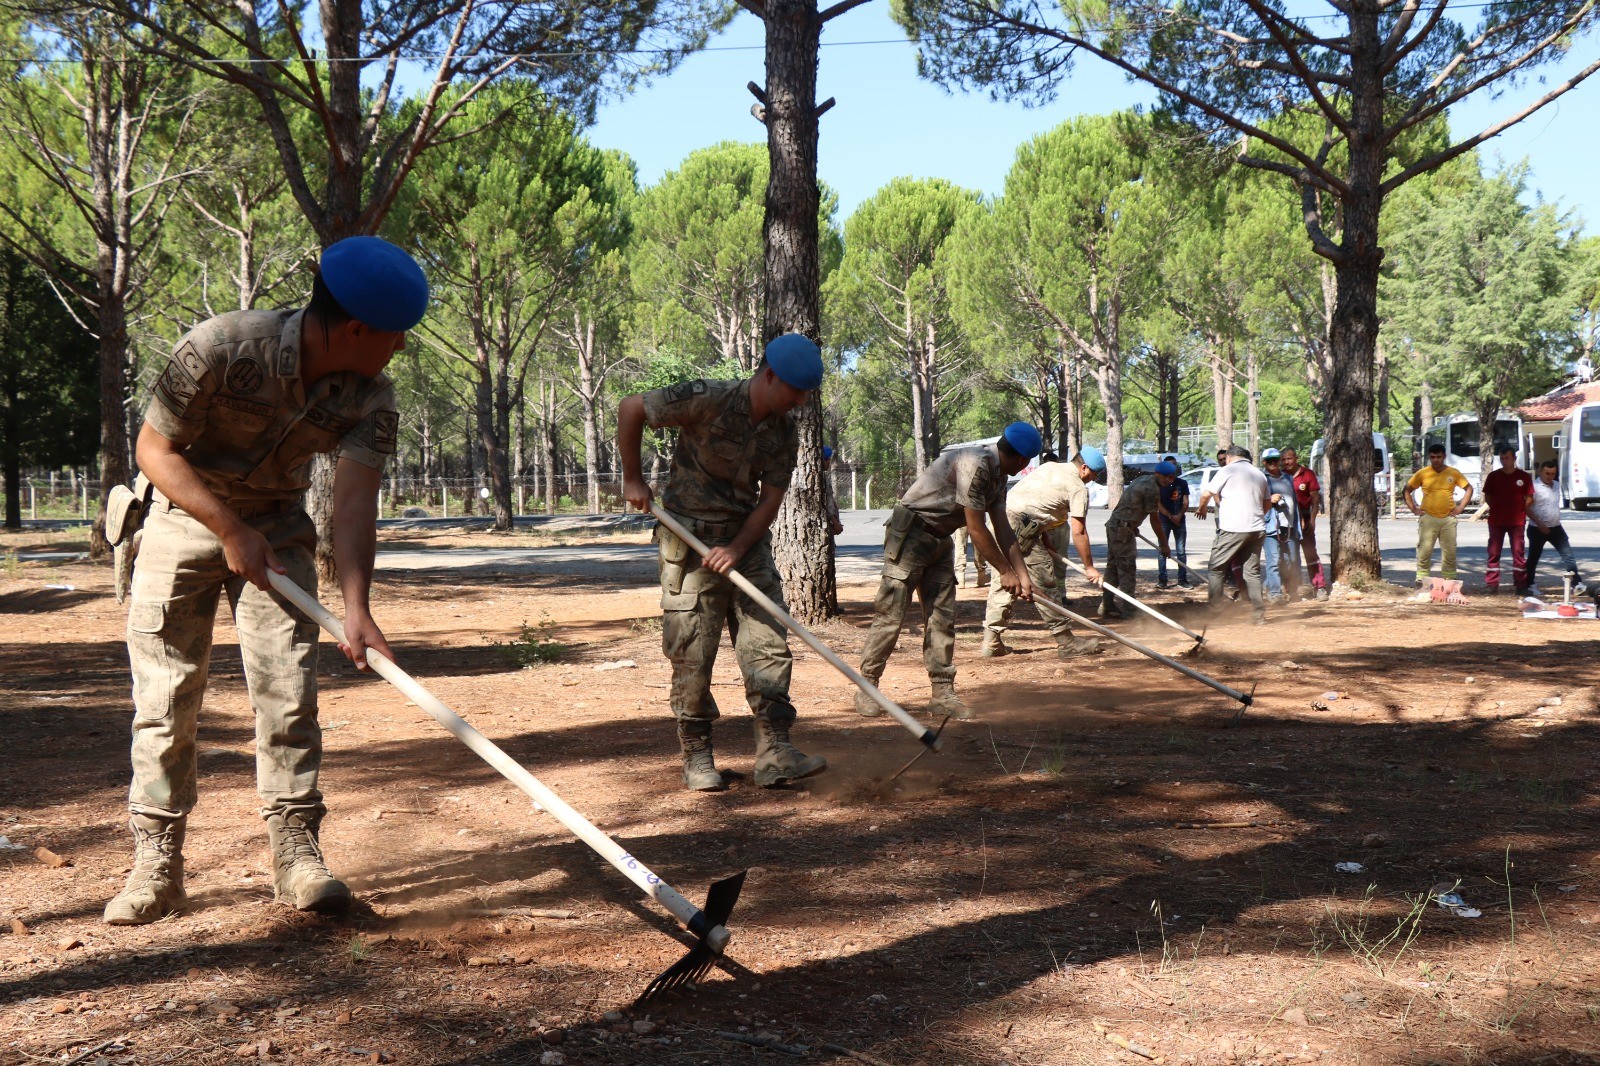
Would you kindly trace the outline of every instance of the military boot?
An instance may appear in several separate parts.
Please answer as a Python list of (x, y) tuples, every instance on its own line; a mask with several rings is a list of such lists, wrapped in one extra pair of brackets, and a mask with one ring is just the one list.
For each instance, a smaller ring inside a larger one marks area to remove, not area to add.
[(706, 792), (718, 792), (727, 790), (726, 783), (715, 765), (710, 727), (685, 729), (680, 723), (679, 736), (683, 757), (683, 776), (684, 786), (687, 790)]
[(932, 681), (932, 696), (927, 709), (931, 715), (946, 715), (961, 720), (970, 720), (976, 717), (974, 710), (957, 696), (953, 681)]
[(303, 911), (334, 912), (347, 908), (353, 900), (349, 888), (332, 875), (325, 862), (318, 839), (320, 816), (298, 811), (272, 813), (266, 818), (273, 861), (275, 899)]
[(775, 787), (789, 781), (804, 778), (826, 769), (827, 761), (823, 756), (807, 756), (790, 742), (788, 726), (775, 725), (768, 718), (757, 716), (755, 720), (757, 748), (754, 770), (755, 784), (765, 788)]
[(1101, 643), (1098, 639), (1070, 636), (1057, 641), (1057, 654), (1059, 659), (1066, 660), (1097, 652), (1101, 649)]
[(124, 889), (106, 905), (103, 918), (110, 925), (137, 925), (151, 923), (178, 911), (185, 905), (182, 849), (187, 821), (184, 817), (171, 819), (135, 814), (129, 819), (135, 842), (135, 863)]
[[(854, 695), (854, 708), (857, 714), (865, 718), (873, 718), (882, 716), (886, 713), (882, 706), (863, 690), (858, 688)], [(863, 674), (864, 678), (876, 686), (880, 683), (878, 678)]]
[(988, 658), (1002, 657), (1011, 653), (1011, 649), (1004, 644), (1002, 634), (998, 631), (985, 628), (980, 653), (981, 657)]

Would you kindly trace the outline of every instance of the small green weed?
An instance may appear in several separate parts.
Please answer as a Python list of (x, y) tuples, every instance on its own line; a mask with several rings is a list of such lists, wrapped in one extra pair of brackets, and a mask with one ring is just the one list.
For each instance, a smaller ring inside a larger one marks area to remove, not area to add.
[(630, 631), (636, 634), (643, 635), (660, 634), (662, 627), (662, 619), (658, 615), (632, 619), (629, 624)]
[(1421, 921), (1429, 902), (1429, 892), (1405, 897), (1410, 908), (1396, 923), (1393, 929), (1381, 935), (1368, 911), (1373, 901), (1375, 886), (1369, 886), (1354, 914), (1346, 916), (1328, 907), (1327, 914), (1337, 936), (1355, 958), (1380, 976), (1385, 976), (1397, 965), (1420, 933)]
[(21, 576), (22, 566), (18, 553), (14, 550), (8, 550), (0, 560), (0, 567), (4, 572), (7, 578), (15, 580)]
[(505, 642), (493, 641), (489, 642), (519, 668), (527, 668), (559, 661), (567, 650), (566, 645), (556, 639), (556, 625), (547, 613), (542, 613), (539, 623), (532, 625), (524, 621), (521, 627), (519, 636)]

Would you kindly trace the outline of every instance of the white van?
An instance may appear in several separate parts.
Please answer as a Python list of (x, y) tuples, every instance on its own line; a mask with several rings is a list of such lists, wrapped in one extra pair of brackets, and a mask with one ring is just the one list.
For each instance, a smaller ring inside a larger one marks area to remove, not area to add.
[[(1375, 492), (1380, 498), (1388, 498), (1394, 475), (1391, 454), (1387, 440), (1380, 432), (1374, 431), (1372, 435), (1374, 451), (1374, 477), (1373, 484)], [(1316, 474), (1326, 494), (1330, 481), (1326, 460), (1326, 447), (1324, 438), (1318, 438), (1312, 443), (1308, 464)]]
[(1600, 501), (1600, 402), (1578, 406), (1565, 420), (1556, 444), (1559, 455), (1559, 485), (1565, 506), (1586, 510), (1593, 504)]
[[(1446, 465), (1453, 467), (1475, 484), (1480, 484), (1484, 473), (1480, 453), (1481, 431), (1478, 416), (1471, 414), (1456, 414), (1437, 418), (1425, 437), (1426, 447), (1442, 443), (1446, 450), (1445, 459)], [(1503, 444), (1516, 448), (1518, 465), (1526, 465), (1526, 446), (1522, 436), (1522, 420), (1514, 415), (1502, 414), (1496, 417), (1494, 429), (1494, 443), (1496, 455)], [(1419, 466), (1426, 461), (1426, 448), (1424, 454), (1418, 458)]]

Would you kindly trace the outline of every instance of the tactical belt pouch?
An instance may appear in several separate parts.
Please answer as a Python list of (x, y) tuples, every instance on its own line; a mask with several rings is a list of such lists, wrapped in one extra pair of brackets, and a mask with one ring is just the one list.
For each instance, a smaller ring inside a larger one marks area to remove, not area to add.
[(663, 525), (658, 525), (654, 534), (660, 559), (661, 575), (663, 591), (670, 595), (677, 595), (681, 592), (688, 565), (690, 550), (687, 543)]
[(129, 541), (135, 532), (141, 527), (148, 512), (153, 485), (141, 475), (134, 484), (138, 492), (120, 484), (113, 487), (107, 497), (106, 510), (106, 539), (113, 546)]
[(897, 504), (888, 520), (884, 551), (885, 558), (891, 562), (898, 562), (903, 552), (904, 547), (914, 528), (919, 526), (916, 514), (903, 505)]

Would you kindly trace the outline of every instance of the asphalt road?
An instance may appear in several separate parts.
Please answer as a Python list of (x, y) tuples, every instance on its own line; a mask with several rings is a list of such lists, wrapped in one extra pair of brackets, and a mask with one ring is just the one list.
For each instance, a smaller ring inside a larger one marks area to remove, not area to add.
[[(482, 573), (543, 573), (605, 576), (613, 580), (637, 578), (647, 582), (653, 572), (655, 549), (647, 544), (596, 544), (564, 547), (504, 547), (383, 550), (378, 555), (377, 568), (399, 570), (467, 569)], [(879, 574), (883, 529), (889, 510), (843, 512), (844, 532), (836, 540), (839, 577), (845, 581), (871, 580)], [(1385, 578), (1400, 584), (1413, 580), (1417, 521), (1409, 516), (1380, 520), (1379, 535)], [(1568, 511), (1562, 517), (1581, 565), (1595, 564), (1594, 576), (1600, 577), (1600, 513)], [(519, 517), (517, 526), (578, 532), (639, 526), (640, 516), (599, 516)], [(1459, 530), (1458, 566), (1469, 584), (1481, 581), (1486, 559), (1487, 524), (1463, 520)], [(1201, 571), (1210, 552), (1214, 524), (1189, 516), (1188, 557)], [(391, 528), (461, 528), (464, 523), (458, 519), (386, 520), (380, 525)], [(1107, 510), (1090, 511), (1090, 535), (1100, 563)], [(57, 560), (72, 557), (74, 552), (21, 553), (22, 560)], [(1155, 549), (1140, 547), (1140, 569), (1154, 571)], [(1329, 535), (1325, 517), (1318, 522), (1318, 543), (1326, 556)], [(23, 523), (28, 528), (64, 528), (71, 523), (40, 523)], [(468, 522), (469, 527), (486, 527), (487, 518)], [(1547, 575), (1555, 573), (1546, 562), (1540, 568)], [(1503, 555), (1503, 565), (1509, 567), (1509, 549)]]

